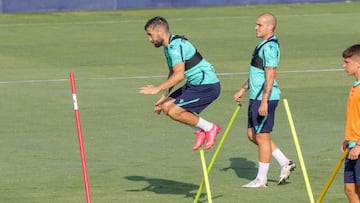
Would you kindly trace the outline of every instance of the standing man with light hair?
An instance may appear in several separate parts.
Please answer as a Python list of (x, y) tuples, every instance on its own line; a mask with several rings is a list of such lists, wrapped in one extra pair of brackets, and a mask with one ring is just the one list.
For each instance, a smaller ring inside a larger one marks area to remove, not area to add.
[(279, 44), (277, 38), (274, 34), (277, 23), (276, 17), (270, 13), (264, 13), (257, 18), (255, 27), (256, 37), (263, 40), (256, 46), (252, 56), (249, 72), (249, 78), (242, 86), (239, 91), (234, 94), (234, 99), (237, 103), (241, 102), (245, 92), (249, 91), (249, 99), (250, 99), (248, 111), (248, 126), (247, 135), (250, 141), (258, 146), (258, 172), (256, 178), (249, 183), (241, 186), (247, 188), (258, 188), (267, 186), (267, 177), (272, 155), (277, 160), (281, 167), (281, 171), (278, 184), (284, 183), (289, 177), (291, 172), (295, 167), (295, 163), (286, 157), (271, 139), (270, 134), (273, 130), (276, 108), (280, 99), (280, 90), (276, 81), (276, 73), (280, 58), (280, 53)]
[[(148, 85), (140, 88), (139, 92), (143, 94), (156, 94), (162, 92), (160, 99), (155, 103), (154, 112), (158, 114), (162, 112), (174, 120), (187, 125), (194, 129), (196, 138), (193, 148), (194, 151), (198, 149), (205, 143), (205, 149), (208, 150), (215, 144), (216, 138), (220, 131), (220, 126), (204, 119), (198, 115), (220, 95), (220, 83), (213, 66), (206, 60), (202, 56), (191, 42), (182, 36), (176, 35), (170, 33), (169, 25), (165, 18), (158, 16), (151, 19), (146, 23), (145, 28), (149, 41), (156, 47), (163, 47), (164, 54), (167, 60), (167, 64), (169, 69), (168, 79), (159, 85)], [(170, 94), (172, 88), (185, 79), (187, 80), (184, 85)]]

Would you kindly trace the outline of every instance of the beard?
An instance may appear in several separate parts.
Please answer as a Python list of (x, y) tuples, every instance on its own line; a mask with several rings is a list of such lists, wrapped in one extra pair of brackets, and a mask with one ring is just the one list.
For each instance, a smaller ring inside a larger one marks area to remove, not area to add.
[(153, 42), (153, 45), (157, 48), (161, 47), (163, 44), (163, 39), (159, 40), (157, 40)]

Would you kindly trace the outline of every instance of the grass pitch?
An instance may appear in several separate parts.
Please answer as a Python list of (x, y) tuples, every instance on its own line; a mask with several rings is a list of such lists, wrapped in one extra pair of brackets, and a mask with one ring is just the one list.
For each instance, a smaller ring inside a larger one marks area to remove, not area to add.
[[(148, 84), (157, 84), (164, 80), (167, 70), (162, 51), (154, 48), (147, 40), (143, 27), (147, 19), (156, 15), (162, 15), (168, 19), (173, 33), (186, 35), (209, 61), (214, 64), (222, 82), (222, 92), (220, 98), (203, 113), (204, 118), (215, 121), (225, 128), (235, 108), (232, 96), (246, 78), (251, 53), (258, 40), (254, 36), (254, 23), (257, 16), (263, 12), (273, 12), (278, 18), (277, 34), (280, 40), (282, 57), (277, 77), (283, 93), (282, 98), (288, 98), (314, 195), (316, 200), (341, 154), (339, 150), (343, 137), (347, 92), (354, 79), (347, 76), (341, 69), (342, 62), (341, 53), (348, 46), (359, 42), (360, 28), (353, 23), (360, 18), (358, 10), (360, 3), (333, 3), (325, 4), (264, 5), (232, 7), (136, 10), (99, 12), (80, 12), (33, 14), (0, 14), (0, 74), (1, 109), (0, 170), (0, 202), (50, 203), (85, 202), (83, 183), (73, 110), (70, 85), (68, 78), (70, 70), (75, 72), (92, 198), (93, 202), (115, 203), (192, 202), (202, 177), (199, 153), (191, 150), (194, 137), (190, 129), (163, 116), (152, 114), (152, 108), (157, 96), (145, 96), (137, 93), (139, 87)], [(308, 202), (307, 193), (283, 104), (279, 105), (273, 138), (284, 152), (299, 165), (285, 186), (277, 186), (275, 182), (280, 172), (276, 162), (271, 163), (269, 188), (259, 190), (250, 190), (239, 187), (255, 177), (257, 165), (257, 150), (246, 138), (246, 101), (209, 176), (214, 202), (288, 202), (301, 203)], [(342, 184), (341, 169), (323, 202), (338, 203), (346, 201)], [(205, 153), (206, 160), (210, 160), (214, 149)], [(206, 195), (200, 200), (206, 202)]]

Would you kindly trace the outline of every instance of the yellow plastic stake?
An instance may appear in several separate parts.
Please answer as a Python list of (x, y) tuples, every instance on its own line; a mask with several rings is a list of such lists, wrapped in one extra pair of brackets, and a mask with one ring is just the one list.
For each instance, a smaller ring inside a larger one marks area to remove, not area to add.
[(349, 149), (347, 148), (342, 154), (342, 155), (338, 161), (328, 180), (321, 193), (320, 194), (319, 198), (317, 199), (316, 203), (321, 203), (327, 192), (334, 179), (335, 178), (347, 155), (348, 155)]
[[(233, 124), (236, 119), (238, 114), (239, 114), (241, 105), (238, 105), (235, 110), (231, 118), (225, 131), (213, 156), (211, 160), (207, 169), (207, 174), (211, 174), (210, 173), (214, 164), (221, 149), (231, 129)], [(195, 199), (194, 198), (194, 203), (196, 203), (198, 202), (202, 192), (204, 188), (205, 181), (203, 180), (197, 192)]]
[(204, 177), (206, 188), (206, 189), (208, 200), (209, 203), (212, 203), (212, 197), (210, 187), (208, 176), (206, 163), (204, 155), (204, 151), (202, 147), (200, 150), (200, 153), (201, 161)]
[(294, 142), (298, 156), (300, 163), (303, 175), (305, 182), (306, 187), (308, 194), (308, 198), (309, 196), (310, 203), (314, 203), (314, 198), (309, 180), (303, 157), (299, 143), (294, 124), (290, 110), (287, 99), (282, 100), (284, 101), (285, 108), (289, 122), (291, 130), (293, 137)]

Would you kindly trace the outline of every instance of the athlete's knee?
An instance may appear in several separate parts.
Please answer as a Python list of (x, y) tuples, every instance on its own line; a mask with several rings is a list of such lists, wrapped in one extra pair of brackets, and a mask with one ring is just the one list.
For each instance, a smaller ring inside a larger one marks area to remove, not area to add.
[(167, 115), (174, 120), (180, 120), (182, 115), (181, 113), (182, 113), (181, 109), (172, 107), (173, 108), (169, 108), (167, 112)]
[(271, 144), (270, 134), (268, 133), (260, 133), (255, 136), (256, 138), (256, 142), (259, 144), (263, 144), (268, 145), (266, 144)]
[(256, 137), (256, 135), (253, 129), (251, 128), (249, 128), (247, 134), (247, 138), (248, 136), (249, 141), (254, 142), (252, 143), (257, 144)]
[(168, 102), (164, 102), (161, 107), (163, 112), (165, 115), (169, 115), (170, 109), (175, 105), (173, 101), (166, 101)]
[(169, 108), (167, 107), (169, 106), (165, 106), (164, 103), (161, 107), (162, 112), (166, 115), (168, 115)]
[(172, 119), (175, 120), (179, 120), (181, 115), (181, 112), (179, 108), (175, 108), (178, 107), (174, 104), (170, 104), (166, 103), (165, 105), (162, 105), (162, 110), (164, 114), (168, 116)]
[(359, 189), (357, 185), (353, 184), (344, 184), (344, 191), (348, 198), (351, 199), (355, 199), (359, 198)]

